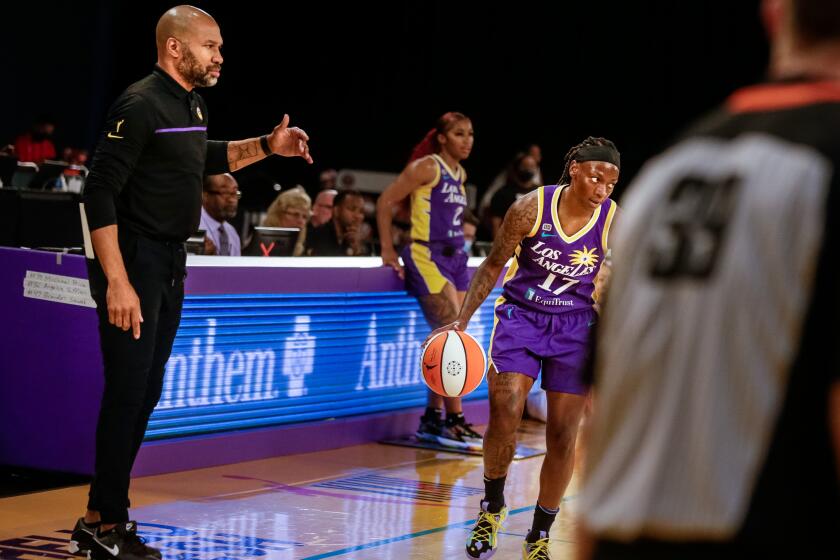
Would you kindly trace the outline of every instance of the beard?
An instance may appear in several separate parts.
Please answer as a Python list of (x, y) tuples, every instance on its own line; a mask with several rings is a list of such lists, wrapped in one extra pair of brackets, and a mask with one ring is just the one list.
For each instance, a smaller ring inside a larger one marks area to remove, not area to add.
[(238, 207), (236, 206), (226, 206), (221, 209), (222, 216), (225, 221), (229, 221), (235, 218), (237, 213)]
[(203, 67), (188, 47), (184, 51), (184, 56), (177, 62), (177, 69), (184, 79), (190, 83), (195, 87), (213, 87), (218, 81), (218, 77), (210, 75), (210, 71), (219, 71), (221, 66), (213, 65)]

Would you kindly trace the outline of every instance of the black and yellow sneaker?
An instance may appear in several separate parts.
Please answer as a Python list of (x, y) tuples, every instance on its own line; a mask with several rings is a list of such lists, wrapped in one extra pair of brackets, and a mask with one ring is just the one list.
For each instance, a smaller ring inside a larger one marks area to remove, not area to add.
[(539, 538), (533, 542), (525, 541), (522, 548), (522, 556), (523, 560), (549, 560), (551, 559), (549, 551), (549, 541), (547, 533), (543, 531), (540, 531)]
[(96, 529), (100, 523), (86, 524), (83, 517), (78, 519), (70, 538), (68, 545), (68, 552), (75, 555), (90, 558), (90, 550), (94, 545), (93, 536)]
[(466, 542), (466, 558), (471, 559), (478, 559), (485, 560), (492, 557), (495, 553), (497, 545), (497, 536), (508, 513), (508, 508), (503, 506), (499, 513), (491, 513), (486, 510), (487, 502), (482, 501), (481, 508), (476, 524), (471, 531)]
[(117, 524), (112, 530), (102, 533), (101, 527), (96, 530), (93, 537), (94, 545), (91, 551), (92, 560), (161, 560), (162, 556), (160, 551), (146, 545), (144, 540), (137, 535), (137, 526), (135, 521)]

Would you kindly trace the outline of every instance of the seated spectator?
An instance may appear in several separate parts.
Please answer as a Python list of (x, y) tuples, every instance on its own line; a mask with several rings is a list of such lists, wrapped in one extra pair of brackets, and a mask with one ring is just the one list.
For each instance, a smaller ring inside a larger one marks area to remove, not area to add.
[(333, 189), (327, 189), (319, 192), (314, 200), (312, 210), (312, 215), (310, 221), (311, 226), (317, 228), (332, 219), (334, 198), (339, 192)]
[(236, 256), (241, 256), (241, 245), (239, 236), (234, 227), (228, 222), (235, 217), (238, 209), (238, 201), (241, 196), (236, 179), (229, 173), (206, 176), (204, 182), (200, 223), (199, 228), (206, 231), (205, 244), (205, 255)]
[(62, 153), (62, 160), (71, 165), (63, 171), (63, 188), (71, 192), (82, 192), (86, 172), (83, 170), (88, 160), (88, 154), (87, 150), (68, 147), (65, 147)]
[(307, 231), (307, 225), (311, 212), (311, 199), (300, 185), (279, 194), (268, 208), (266, 216), (261, 225), (268, 227), (275, 227), (296, 228), (300, 230), (293, 254), (295, 256), (303, 255)]
[(52, 160), (56, 158), (56, 150), (51, 138), (55, 129), (54, 122), (50, 118), (42, 117), (37, 120), (30, 131), (17, 137), (15, 141), (15, 152), (19, 161), (32, 162), (39, 164), (48, 159)]
[(62, 160), (71, 165), (86, 166), (89, 156), (87, 150), (75, 148), (65, 147), (62, 153)]
[(311, 228), (307, 238), (306, 249), (306, 254), (313, 256), (357, 256), (370, 254), (369, 246), (363, 241), (364, 199), (360, 192), (351, 191), (340, 191), (335, 197), (332, 219), (319, 227)]
[(335, 169), (326, 169), (320, 173), (319, 178), (319, 190), (335, 190), (337, 187), (337, 178), (338, 174)]

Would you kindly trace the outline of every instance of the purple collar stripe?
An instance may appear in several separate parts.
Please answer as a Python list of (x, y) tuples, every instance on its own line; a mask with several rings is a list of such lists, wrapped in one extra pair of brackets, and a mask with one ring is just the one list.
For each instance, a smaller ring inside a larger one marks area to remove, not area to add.
[(184, 132), (199, 131), (206, 131), (208, 127), (204, 126), (197, 126), (195, 127), (173, 128), (156, 129), (155, 132), (156, 134), (165, 133)]

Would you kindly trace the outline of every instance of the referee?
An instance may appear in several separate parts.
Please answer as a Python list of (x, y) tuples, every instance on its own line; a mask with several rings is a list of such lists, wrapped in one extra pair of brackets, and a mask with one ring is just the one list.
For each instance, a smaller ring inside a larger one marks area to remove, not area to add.
[(579, 506), (579, 560), (742, 560), (762, 558), (837, 558), (840, 529), (840, 358), (837, 323), (840, 302), (840, 4), (837, 0), (762, 0), (763, 15), (771, 43), (770, 81), (735, 91), (722, 107), (689, 130), (679, 142), (646, 165), (624, 196), (620, 235), (614, 246), (615, 258), (598, 337), (594, 384), (596, 397)]
[(185, 262), (184, 241), (199, 228), (203, 175), (232, 172), (271, 155), (300, 156), (312, 163), (308, 148), (308, 136), (301, 129), (288, 127), (288, 114), (270, 134), (257, 138), (228, 142), (207, 140), (208, 110), (195, 88), (214, 86), (220, 77), (222, 37), (217, 23), (209, 14), (191, 6), (176, 6), (161, 16), (156, 28), (157, 64), (150, 75), (126, 88), (111, 107), (84, 192), (85, 208), (96, 258), (88, 263), (91, 293), (97, 305), (105, 378), (105, 387), (97, 426), (95, 472), (85, 516), (77, 521), (70, 543), (70, 552), (85, 555), (89, 550), (94, 558), (161, 559), (160, 551), (145, 545), (136, 533), (136, 523), (128, 520), (130, 471), (144, 436), (148, 420), (161, 395), (164, 371), (180, 321), (184, 294)]

